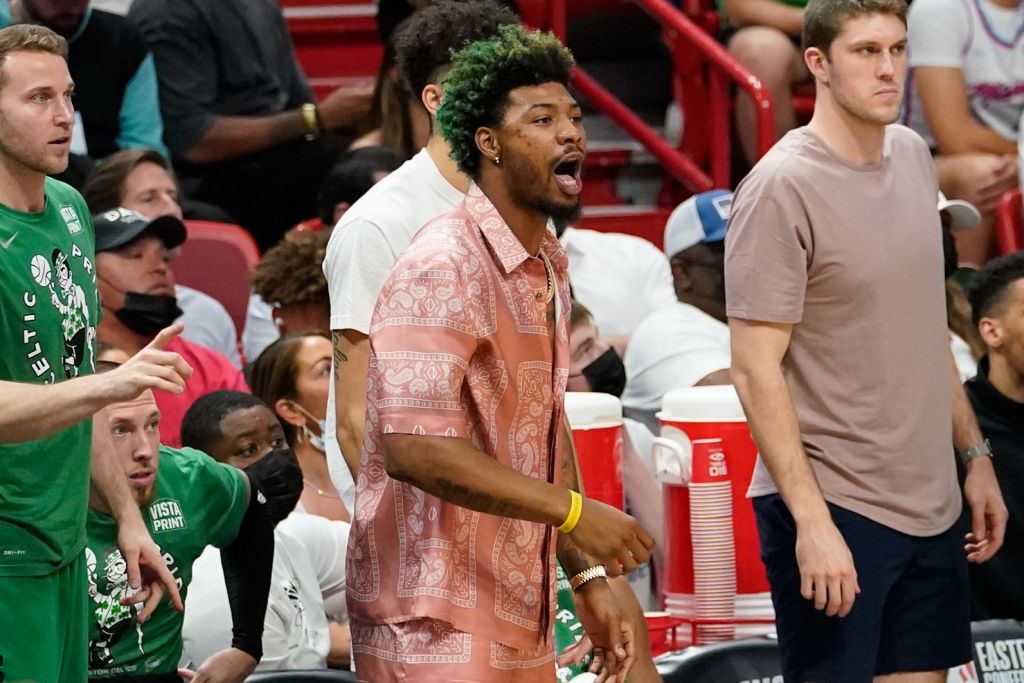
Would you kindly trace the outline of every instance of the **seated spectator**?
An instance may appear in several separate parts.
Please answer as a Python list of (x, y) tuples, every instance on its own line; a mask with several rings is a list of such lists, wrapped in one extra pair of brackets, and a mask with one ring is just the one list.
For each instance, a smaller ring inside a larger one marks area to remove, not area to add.
[[(345, 557), (349, 528), (347, 523), (330, 521), (319, 516), (293, 513), (290, 508), (272, 511), (276, 522), (272, 579), (263, 632), (263, 656), (257, 670), (348, 668), (351, 648), (345, 600)], [(182, 426), (183, 441), (212, 455), (217, 461), (245, 469), (288, 447), (282, 427), (273, 413), (259, 398), (239, 392), (219, 391), (200, 399), (188, 412)], [(222, 579), (220, 553), (209, 547), (195, 564), (193, 585), (186, 601), (183, 661), (202, 662), (232, 639), (228, 606), (229, 596)]]
[(664, 254), (647, 240), (630, 235), (556, 226), (556, 231), (569, 259), (569, 275), (574, 296), (590, 310), (605, 339), (621, 354), (626, 348), (632, 333), (640, 322), (652, 312), (675, 302), (669, 266)]
[(691, 386), (730, 383), (730, 335), (725, 319), (724, 263), (724, 237), (733, 194), (726, 190), (714, 190), (690, 197), (674, 210), (666, 224), (664, 243), (669, 258), (677, 301), (652, 313), (636, 328), (624, 358), (628, 380), (622, 398), (626, 413), (658, 431), (655, 412), (661, 409), (662, 398), (668, 391)]
[(410, 158), (425, 146), (430, 134), (430, 115), (406, 87), (397, 74), (396, 57), (394, 44), (389, 41), (385, 46), (384, 56), (378, 72), (371, 109), (362, 131), (349, 147), (349, 151), (371, 146), (380, 146), (391, 149), (406, 159)]
[(288, 443), (292, 444), (303, 472), (304, 487), (297, 511), (313, 514), (337, 521), (350, 521), (350, 516), (331, 482), (325, 456), (324, 443), (328, 390), (331, 380), (332, 344), (322, 331), (284, 336), (266, 348), (252, 366), (250, 376), (253, 393), (271, 407), (281, 423)]
[[(177, 185), (166, 159), (155, 151), (139, 149), (115, 152), (97, 165), (87, 178), (82, 190), (83, 195), (92, 213), (102, 213), (120, 207), (134, 210), (151, 220), (163, 215), (171, 215), (181, 219), (183, 215)], [(222, 304), (207, 294), (183, 285), (175, 285), (175, 293), (183, 313), (181, 320), (186, 325), (182, 336), (191, 341), (222, 353), (237, 367), (242, 367), (238, 351), (238, 336), (232, 319)]]
[(297, 334), (314, 331), (325, 332), (329, 329), (329, 299), (326, 279), (321, 267), (331, 231), (311, 232), (291, 231), (280, 242), (266, 253), (254, 270), (252, 277), (253, 293), (250, 298), (247, 314), (246, 330), (243, 334), (243, 346), (246, 356), (251, 359), (258, 357), (267, 346), (282, 335)]
[[(174, 280), (170, 265), (173, 258), (173, 250), (186, 240), (184, 224), (175, 216), (164, 216), (148, 221), (139, 213), (126, 209), (115, 209), (93, 217), (96, 236), (96, 272), (103, 316), (97, 332), (98, 339), (119, 347), (131, 356), (148, 344), (160, 330), (174, 322), (181, 314), (174, 291)], [(161, 442), (172, 447), (180, 447), (179, 429), (183, 415), (196, 399), (212, 391), (228, 388), (249, 391), (241, 372), (222, 354), (177, 336), (166, 348), (181, 355), (194, 371), (182, 394), (154, 391), (157, 405), (161, 411), (160, 432)]]
[(135, 0), (127, 18), (137, 26), (156, 59), (166, 142), (189, 196), (221, 206), (252, 232), (262, 250), (274, 245), (288, 228), (316, 214), (316, 190), (345, 145), (327, 134), (353, 128), (369, 107), (369, 88), (340, 88), (318, 104), (297, 61), (281, 8), (275, 0), (220, 0), (203, 4), (157, 0)]
[(985, 346), (972, 319), (970, 305), (962, 288), (956, 278), (959, 260), (953, 232), (973, 229), (982, 219), (976, 207), (962, 200), (948, 200), (940, 192), (938, 206), (942, 228), (947, 318), (952, 352), (961, 381), (965, 381), (977, 375), (977, 361), (985, 354)]
[(1024, 591), (1020, 579), (1020, 570), (1024, 563), (1024, 323), (1024, 250), (992, 260), (978, 273), (969, 292), (974, 321), (989, 352), (979, 363), (977, 375), (964, 384), (984, 436), (992, 445), (994, 469), (1010, 514), (1002, 549), (985, 564), (969, 564), (973, 620), (1002, 619), (1024, 620)]
[(76, 120), (71, 153), (100, 160), (120, 149), (143, 148), (166, 152), (163, 142), (163, 128), (157, 92), (157, 77), (153, 57), (138, 31), (122, 16), (91, 7), (89, 0), (21, 0), (0, 3), (0, 27), (15, 23), (31, 23), (45, 26), (68, 39), (68, 67), (76, 86), (75, 100)]
[[(730, 53), (757, 77), (768, 91), (772, 102), (775, 126), (773, 142), (795, 127), (796, 121), (792, 98), (793, 87), (811, 82), (810, 72), (805, 65), (801, 46), (802, 16), (806, 0), (724, 0), (725, 17), (729, 28), (736, 31), (727, 42)], [(735, 112), (737, 131), (747, 163), (753, 164), (758, 160), (757, 109), (752, 98), (740, 89), (737, 95)]]
[(336, 225), (347, 210), (374, 185), (382, 180), (404, 163), (405, 159), (401, 154), (387, 147), (377, 146), (369, 146), (351, 150), (342, 155), (324, 180), (318, 193), (318, 214), (325, 228), (330, 229)]
[[(375, 184), (379, 182), (403, 163), (399, 155), (391, 150), (381, 147), (367, 147), (348, 152), (341, 157), (321, 186), (318, 194), (319, 216), (325, 228), (329, 230), (338, 223), (346, 211)], [(309, 251), (313, 244), (320, 244), (320, 238), (301, 238), (298, 243), (288, 244), (290, 238), (287, 234), (280, 245), (269, 250), (257, 272), (270, 296), (291, 296), (276, 291), (280, 285), (295, 274), (289, 270), (294, 266), (309, 277), (304, 282), (313, 283), (313, 289), (319, 288), (323, 276), (308, 269), (307, 257), (314, 258), (319, 267), (325, 257), (321, 252), (312, 257)], [(251, 359), (257, 358), (265, 348), (282, 334), (276, 323), (272, 305), (257, 291), (250, 298), (242, 341), (246, 356)], [(327, 330), (319, 327), (299, 329), (291, 327), (289, 333), (299, 333), (308, 329)]]
[(984, 218), (978, 228), (955, 235), (961, 263), (978, 267), (993, 254), (992, 230), (994, 211), (1002, 193), (1017, 186), (1017, 142), (1019, 122), (1024, 108), (1024, 91), (1021, 87), (1020, 55), (1024, 45), (1024, 34), (1019, 30), (1024, 16), (1018, 0), (977, 0), (971, 3), (960, 0), (915, 0), (909, 11), (908, 22), (910, 74), (907, 79), (908, 97), (905, 103), (904, 121), (922, 136), (934, 150), (940, 188), (947, 197), (967, 200), (978, 208)]
[[(257, 488), (265, 488), (254, 472), (244, 473), (216, 462), (205, 454), (189, 449), (173, 449), (160, 445), (157, 426), (161, 416), (151, 391), (147, 390), (134, 400), (112, 404), (95, 415), (94, 429), (109, 429), (112, 443), (138, 505), (149, 512), (143, 515), (150, 534), (158, 541), (169, 569), (177, 578), (182, 598), (186, 600), (193, 574), (193, 563), (208, 543), (221, 548), (235, 636), (199, 663), (198, 671), (212, 680), (239, 681), (252, 672), (262, 654), (263, 615), (266, 609), (273, 552), (273, 526), (266, 506), (259, 502)], [(89, 676), (95, 680), (163, 681), (175, 675), (182, 650), (182, 627), (184, 616), (165, 600), (137, 621), (138, 606), (121, 602), (131, 594), (125, 563), (116, 545), (117, 527), (103, 498), (92, 488), (87, 519), (85, 558), (91, 606), (89, 628)], [(105, 373), (119, 365), (100, 361), (96, 371)]]

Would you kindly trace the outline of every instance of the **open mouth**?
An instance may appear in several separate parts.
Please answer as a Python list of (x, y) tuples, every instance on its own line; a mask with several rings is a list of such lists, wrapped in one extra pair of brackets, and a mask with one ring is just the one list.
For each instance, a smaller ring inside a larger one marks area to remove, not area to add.
[(50, 141), (50, 144), (61, 145), (67, 145), (70, 141), (70, 137), (62, 137)]
[(570, 154), (555, 166), (553, 170), (556, 182), (564, 193), (571, 195), (578, 195), (582, 189), (582, 182), (580, 176), (582, 167), (583, 157), (579, 154)]

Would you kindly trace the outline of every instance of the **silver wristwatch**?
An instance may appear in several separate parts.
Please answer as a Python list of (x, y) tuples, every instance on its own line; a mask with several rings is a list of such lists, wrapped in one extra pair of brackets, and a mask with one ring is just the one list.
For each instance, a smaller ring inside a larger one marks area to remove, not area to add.
[(973, 460), (978, 457), (983, 456), (994, 457), (989, 440), (986, 438), (981, 442), (972, 446), (965, 451), (960, 453), (961, 462), (966, 466)]

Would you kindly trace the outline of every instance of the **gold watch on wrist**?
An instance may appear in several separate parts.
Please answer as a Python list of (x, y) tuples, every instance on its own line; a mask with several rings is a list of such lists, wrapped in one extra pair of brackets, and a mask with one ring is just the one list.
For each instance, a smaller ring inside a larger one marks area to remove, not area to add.
[(304, 124), (308, 131), (305, 136), (308, 141), (316, 138), (322, 133), (317, 107), (315, 103), (306, 103), (301, 106), (300, 110)]
[(598, 578), (603, 578), (607, 576), (604, 565), (596, 565), (580, 572), (573, 576), (569, 581), (571, 587), (574, 592), (579, 590), (582, 586), (591, 581)]

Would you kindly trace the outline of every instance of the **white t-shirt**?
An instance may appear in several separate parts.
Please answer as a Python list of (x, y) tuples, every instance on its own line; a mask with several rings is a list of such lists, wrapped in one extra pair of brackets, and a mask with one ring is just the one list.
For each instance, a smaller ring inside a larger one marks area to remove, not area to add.
[(238, 369), (242, 367), (238, 349), (237, 331), (230, 315), (221, 303), (212, 297), (198, 290), (182, 285), (176, 285), (175, 292), (178, 304), (184, 313), (179, 320), (186, 326), (181, 336), (190, 341), (221, 353)]
[[(329, 239), (323, 268), (328, 282), (331, 306), (330, 324), (332, 330), (351, 329), (368, 335), (372, 315), (380, 290), (399, 256), (422, 226), (434, 218), (456, 208), (463, 200), (465, 194), (446, 181), (426, 150), (422, 150), (368, 191), (345, 212)], [(332, 381), (329, 388), (325, 448), (332, 481), (349, 511), (353, 509), (355, 486), (335, 436), (336, 423), (334, 386)]]
[(655, 311), (638, 326), (632, 336), (623, 360), (625, 366), (627, 381), (622, 400), (624, 406), (641, 410), (660, 410), (663, 394), (675, 389), (692, 386), (712, 372), (731, 367), (729, 329), (727, 325), (691, 305), (677, 301), (672, 305)]
[(575, 298), (590, 310), (601, 335), (608, 336), (632, 335), (636, 327), (652, 312), (677, 301), (668, 260), (664, 253), (648, 241), (631, 235), (567, 228), (560, 239), (569, 256), (569, 277)]
[(964, 339), (951, 331), (949, 332), (951, 349), (961, 382), (965, 382), (977, 375), (977, 361), (975, 360), (970, 347)]
[[(271, 584), (264, 626), (263, 643), (264, 654), (256, 670), (314, 669), (326, 668), (326, 657), (330, 648), (328, 618), (341, 622), (345, 617), (345, 556), (349, 531), (348, 523), (331, 521), (317, 516), (293, 513), (275, 527), (275, 547)], [(198, 666), (213, 654), (230, 646), (232, 637), (230, 608), (218, 549), (209, 546), (195, 562), (184, 616), (182, 666)]]
[[(971, 113), (980, 122), (1009, 140), (1017, 141), (1019, 123), (1024, 101), (1024, 8), (1009, 9), (997, 6), (989, 0), (915, 0), (910, 6), (908, 19), (909, 63), (911, 69), (921, 66), (957, 68), (962, 71), (970, 100)], [(909, 96), (905, 105), (904, 122), (922, 136), (934, 148), (935, 142), (925, 118), (912, 73), (908, 80)]]

